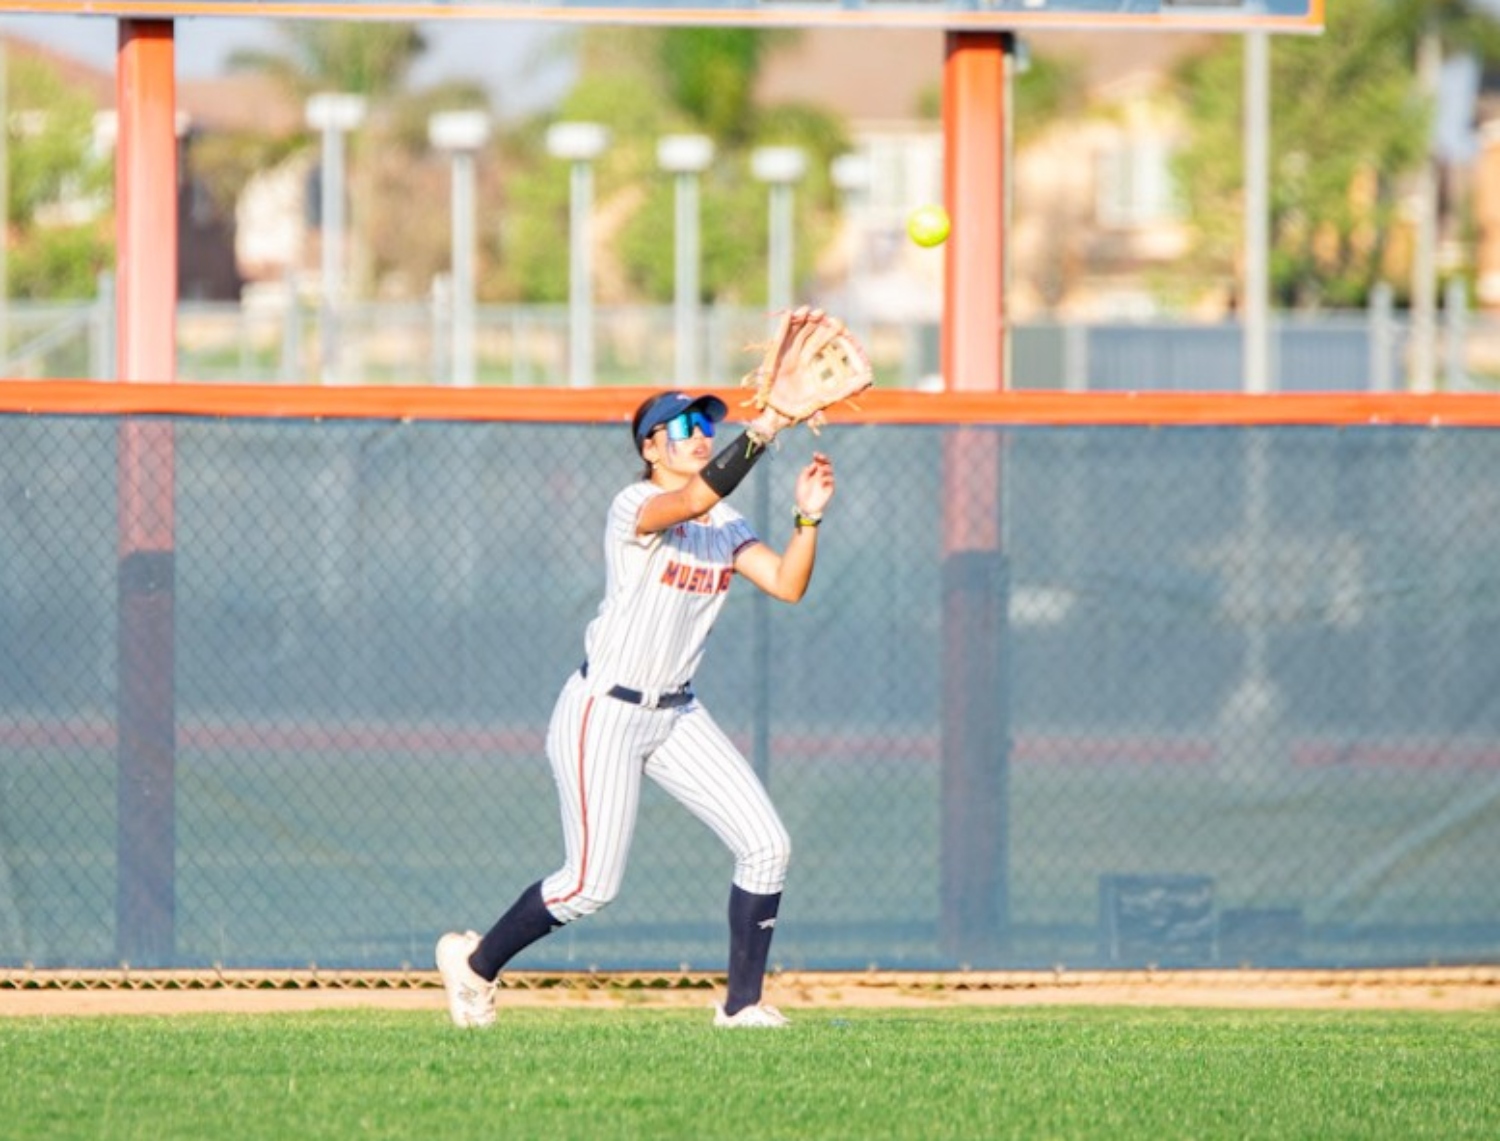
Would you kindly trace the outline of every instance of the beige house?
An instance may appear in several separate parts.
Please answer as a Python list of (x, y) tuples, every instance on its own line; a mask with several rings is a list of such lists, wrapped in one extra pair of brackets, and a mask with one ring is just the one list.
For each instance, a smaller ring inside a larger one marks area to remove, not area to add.
[(1476, 233), (1476, 252), (1477, 304), (1487, 312), (1500, 312), (1500, 117), (1485, 121), (1480, 128), (1478, 151), (1469, 192), (1472, 196)]
[[(1205, 34), (1133, 32), (1047, 32), (1025, 36), (1025, 51), (1070, 62), (1085, 88), (1085, 112), (1027, 135), (1013, 155), (1008, 258), (1010, 313), (1019, 320), (1047, 317), (1090, 319), (1151, 316), (1161, 308), (1152, 284), (1168, 276), (1187, 241), (1170, 175), (1170, 160), (1180, 132), (1177, 108), (1164, 96), (1166, 76), (1179, 61), (1214, 42)], [(841, 245), (841, 261), (822, 267), (829, 281), (851, 272), (859, 309), (876, 320), (934, 319), (941, 310), (942, 251), (919, 249), (904, 236), (904, 218), (917, 205), (942, 199), (942, 133), (939, 121), (945, 34), (935, 30), (808, 30), (796, 45), (770, 58), (760, 93), (765, 98), (822, 104), (845, 116), (869, 171), (869, 185), (850, 211), (852, 232)], [(1230, 290), (1201, 298), (1205, 311), (1223, 311)]]

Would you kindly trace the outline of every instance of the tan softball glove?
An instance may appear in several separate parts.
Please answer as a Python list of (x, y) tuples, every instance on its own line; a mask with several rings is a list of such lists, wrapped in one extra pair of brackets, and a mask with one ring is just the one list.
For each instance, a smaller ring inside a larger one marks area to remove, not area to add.
[(864, 348), (839, 319), (814, 308), (803, 306), (786, 312), (758, 367), (742, 381), (755, 389), (749, 402), (762, 411), (752, 425), (752, 431), (766, 440), (782, 429), (805, 422), (815, 433), (823, 423), (825, 409), (858, 395), (873, 384), (873, 371)]

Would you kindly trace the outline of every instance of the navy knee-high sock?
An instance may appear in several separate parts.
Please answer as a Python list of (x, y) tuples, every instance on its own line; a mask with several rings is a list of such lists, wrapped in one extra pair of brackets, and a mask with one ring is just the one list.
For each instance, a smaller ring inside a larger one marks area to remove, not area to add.
[(523, 892), (509, 909), (482, 938), (479, 946), (470, 958), (470, 967), (484, 980), (493, 981), (507, 962), (522, 950), (562, 925), (546, 907), (542, 895), (540, 880)]
[(729, 905), (730, 948), (728, 968), (728, 992), (724, 1008), (731, 1015), (760, 1001), (781, 893), (762, 895), (748, 892), (732, 884)]

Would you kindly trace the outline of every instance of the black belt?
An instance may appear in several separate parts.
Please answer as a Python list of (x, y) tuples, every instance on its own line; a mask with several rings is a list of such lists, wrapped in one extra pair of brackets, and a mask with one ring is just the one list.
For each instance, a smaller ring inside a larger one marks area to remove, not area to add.
[[(695, 699), (689, 682), (679, 689), (657, 695), (654, 708), (674, 708), (686, 705)], [(616, 684), (606, 691), (608, 696), (631, 704), (644, 706), (648, 705), (647, 695), (640, 691)], [(588, 664), (586, 660), (580, 667), (580, 676), (587, 678)]]

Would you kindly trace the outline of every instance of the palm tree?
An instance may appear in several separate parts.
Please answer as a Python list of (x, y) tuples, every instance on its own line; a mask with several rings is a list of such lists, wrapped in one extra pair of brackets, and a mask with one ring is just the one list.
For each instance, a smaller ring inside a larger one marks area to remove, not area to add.
[(277, 27), (287, 44), (287, 52), (242, 50), (229, 57), (230, 69), (256, 71), (281, 79), (291, 92), (304, 97), (320, 91), (334, 91), (379, 99), (401, 92), (413, 63), (427, 47), (421, 32), (414, 25), (353, 21), (308, 21), (282, 21)]

